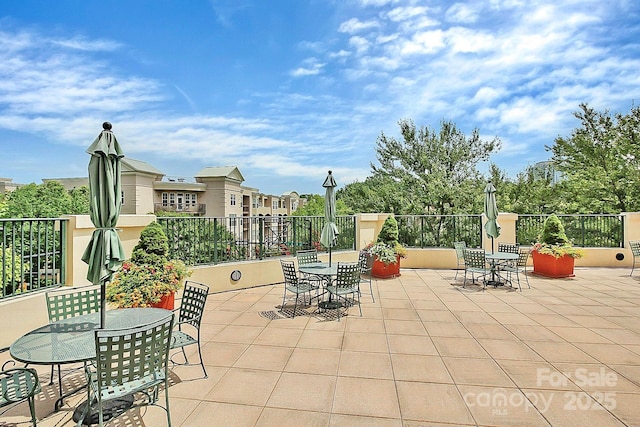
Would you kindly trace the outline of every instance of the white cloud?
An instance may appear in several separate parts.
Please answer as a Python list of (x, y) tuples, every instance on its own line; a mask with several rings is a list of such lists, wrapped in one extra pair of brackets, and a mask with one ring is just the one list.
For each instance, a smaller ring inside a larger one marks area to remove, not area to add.
[(355, 48), (357, 53), (361, 54), (365, 52), (369, 49), (370, 43), (366, 38), (358, 36), (354, 36), (349, 39), (349, 45), (354, 48)]
[(318, 62), (317, 58), (308, 58), (303, 61), (302, 66), (295, 69), (290, 72), (291, 76), (295, 77), (299, 77), (315, 75), (320, 74), (325, 64)]
[(385, 15), (392, 21), (405, 21), (412, 18), (425, 15), (428, 9), (425, 7), (399, 7), (390, 11)]
[(362, 21), (356, 18), (352, 18), (347, 21), (343, 22), (340, 26), (338, 31), (343, 33), (354, 34), (366, 30), (379, 27), (379, 23), (376, 20)]
[(473, 6), (478, 4), (474, 3), (473, 5), (464, 3), (454, 3), (446, 12), (446, 17), (448, 21), (456, 23), (475, 23), (478, 19), (478, 10)]

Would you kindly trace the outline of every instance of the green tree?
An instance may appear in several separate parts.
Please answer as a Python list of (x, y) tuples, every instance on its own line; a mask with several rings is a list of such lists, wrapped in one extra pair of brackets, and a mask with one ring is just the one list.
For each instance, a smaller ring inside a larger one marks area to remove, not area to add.
[(12, 192), (5, 195), (5, 201), (1, 213), (2, 217), (9, 218), (52, 218), (67, 214), (85, 214), (89, 212), (89, 192), (86, 186), (75, 189), (70, 192), (65, 189), (63, 185), (56, 181), (48, 181), (39, 185), (32, 183), (18, 188)]
[(362, 213), (380, 213), (389, 212), (402, 213), (407, 211), (404, 206), (407, 204), (404, 197), (405, 191), (398, 191), (398, 184), (390, 177), (386, 176), (380, 175), (367, 177), (364, 182), (356, 182), (348, 184), (337, 191), (336, 196), (338, 200), (344, 203), (349, 208), (351, 212)]
[(573, 196), (583, 211), (590, 212), (612, 212), (637, 211), (640, 207), (640, 107), (633, 107), (627, 115), (618, 113), (613, 116), (607, 111), (599, 112), (585, 104), (580, 104), (580, 110), (573, 115), (580, 120), (580, 127), (573, 130), (570, 137), (559, 137), (555, 139), (553, 146), (546, 148), (553, 153), (552, 160), (565, 177), (564, 184), (569, 195)]
[(489, 160), (490, 154), (498, 150), (501, 144), (498, 138), (488, 141), (480, 140), (479, 129), (474, 129), (468, 137), (450, 121), (443, 121), (439, 132), (427, 127), (417, 128), (411, 120), (401, 120), (399, 123), (402, 139), (396, 139), (381, 133), (376, 142), (376, 157), (380, 166), (371, 165), (373, 174), (391, 178), (395, 182), (397, 192), (401, 194), (404, 200), (403, 211), (398, 213), (413, 214), (424, 213), (447, 214), (458, 212), (478, 212), (482, 205), (482, 192), (485, 182), (477, 168), (478, 163)]
[[(325, 201), (323, 196), (316, 194), (306, 196), (307, 201), (304, 206), (299, 207), (291, 214), (294, 216), (324, 216), (324, 211)], [(351, 209), (346, 205), (344, 201), (340, 200), (339, 201), (336, 196), (336, 211), (337, 215), (347, 215), (352, 213)]]

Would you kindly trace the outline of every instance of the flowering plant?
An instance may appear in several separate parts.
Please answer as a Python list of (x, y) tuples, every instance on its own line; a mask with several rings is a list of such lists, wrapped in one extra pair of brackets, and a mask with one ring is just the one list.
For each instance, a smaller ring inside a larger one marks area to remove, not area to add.
[(125, 262), (109, 284), (106, 291), (106, 300), (120, 308), (141, 307), (147, 307), (159, 302), (164, 295), (174, 292), (182, 288), (183, 280), (191, 274), (184, 262), (177, 260), (168, 261), (160, 266), (148, 264), (137, 264), (130, 261)]
[(152, 222), (141, 233), (139, 242), (133, 250), (131, 260), (124, 262), (121, 268), (115, 275), (107, 287), (105, 295), (106, 300), (119, 308), (142, 307), (147, 307), (160, 302), (161, 298), (182, 288), (184, 279), (192, 274), (184, 262), (177, 260), (169, 260), (167, 256), (168, 246), (166, 234), (158, 223)]
[(382, 242), (371, 242), (361, 250), (362, 252), (375, 257), (386, 265), (397, 263), (397, 257), (404, 258), (406, 257), (407, 253), (406, 249), (402, 245), (397, 242), (395, 246)]
[(559, 258), (565, 255), (571, 256), (573, 258), (579, 258), (583, 256), (584, 252), (580, 249), (573, 247), (566, 234), (563, 225), (558, 217), (554, 214), (551, 214), (544, 222), (542, 235), (538, 237), (540, 241), (533, 246), (533, 250), (535, 250), (539, 253), (554, 256), (555, 258)]

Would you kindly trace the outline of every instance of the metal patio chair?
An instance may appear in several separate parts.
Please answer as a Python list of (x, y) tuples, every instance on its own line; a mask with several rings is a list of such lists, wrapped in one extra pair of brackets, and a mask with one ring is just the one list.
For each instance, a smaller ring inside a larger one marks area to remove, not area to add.
[[(300, 250), (296, 252), (296, 258), (298, 262), (297, 266), (321, 262), (318, 258), (318, 253), (316, 249), (308, 249), (304, 250)], [(304, 273), (300, 274), (307, 280), (311, 282), (315, 282), (319, 288), (321, 285), (321, 280), (319, 277)]]
[[(57, 289), (46, 293), (46, 301), (49, 321), (50, 323), (82, 315), (100, 312), (100, 287), (92, 285), (90, 286), (77, 287)], [(63, 395), (62, 388), (61, 366), (57, 364), (58, 378), (58, 385), (60, 397)], [(51, 365), (51, 371), (50, 384), (53, 384), (54, 370), (55, 365)]]
[(465, 249), (464, 253), (465, 273), (463, 283), (463, 287), (466, 287), (467, 274), (471, 273), (472, 283), (475, 283), (476, 278), (476, 274), (480, 277), (484, 277), (484, 285), (486, 288), (486, 277), (491, 271), (487, 264), (485, 256), (485, 251), (482, 249)]
[[(32, 424), (34, 427), (36, 426), (35, 403), (35, 395), (41, 391), (40, 385), (37, 373), (33, 368), (12, 368), (0, 372), (0, 409), (9, 406), (28, 400)], [(1, 416), (6, 410), (0, 412)]]
[[(505, 267), (502, 269), (509, 274), (510, 277), (515, 272), (519, 288), (521, 292), (520, 279), (520, 273), (524, 274), (529, 290), (530, 286), (528, 279), (527, 268), (528, 259), (530, 255), (530, 249), (526, 248), (519, 248), (519, 257), (517, 261), (514, 265)], [(509, 278), (509, 283), (512, 280)]]
[(311, 281), (303, 277), (299, 277), (295, 267), (295, 263), (291, 261), (280, 260), (284, 278), (284, 291), (281, 311), (284, 312), (286, 296), (287, 292), (295, 294), (294, 308), (292, 317), (295, 317), (299, 296), (308, 293), (311, 298), (311, 291), (318, 291), (319, 286), (315, 281)]
[[(345, 263), (339, 262), (337, 268), (337, 274), (335, 282), (327, 286), (327, 290), (330, 295), (330, 302), (334, 296), (338, 299), (333, 302), (337, 312), (337, 319), (340, 320), (340, 309), (342, 305), (342, 301), (344, 301), (344, 306), (347, 307), (356, 303), (356, 297), (361, 317), (362, 311), (359, 296), (360, 295), (359, 286), (361, 278), (361, 268), (359, 263)], [(348, 295), (351, 295), (351, 301), (349, 301)]]
[(466, 248), (466, 242), (462, 241), (457, 241), (459, 242), (454, 242), (454, 247), (456, 254), (457, 259), (456, 274), (454, 278), (456, 281), (458, 272), (461, 267), (464, 268), (464, 251)]
[(640, 241), (629, 241), (630, 248), (632, 252), (633, 258), (632, 268), (630, 274), (630, 276), (632, 276), (634, 268), (635, 268), (636, 262), (640, 261)]
[[(209, 290), (208, 286), (204, 284), (188, 280), (185, 284), (179, 309), (175, 310), (178, 314), (177, 328), (173, 331), (170, 349), (181, 348), (185, 361), (184, 366), (189, 364), (184, 347), (191, 345), (197, 345), (200, 363), (204, 374), (204, 378), (208, 377), (203, 361), (200, 339), (200, 326)], [(171, 359), (172, 363), (180, 365)]]
[(373, 303), (375, 300), (374, 295), (372, 287), (372, 272), (374, 257), (370, 255), (365, 252), (360, 252), (359, 257), (359, 263), (361, 270), (360, 282), (369, 284), (370, 291)]
[[(174, 317), (171, 313), (165, 318), (149, 324), (127, 329), (96, 329), (95, 334), (96, 360), (95, 370), (86, 369), (88, 385), (88, 402), (77, 425), (81, 426), (91, 407), (95, 407), (98, 412), (98, 422), (101, 427), (109, 420), (105, 418), (104, 407), (107, 402), (135, 394), (144, 396), (127, 409), (149, 405), (163, 406), (157, 404), (159, 387), (164, 386), (165, 404), (163, 408), (167, 414), (167, 425), (171, 427), (169, 403), (168, 358)], [(107, 417), (120, 415), (120, 412), (114, 415), (107, 414)]]

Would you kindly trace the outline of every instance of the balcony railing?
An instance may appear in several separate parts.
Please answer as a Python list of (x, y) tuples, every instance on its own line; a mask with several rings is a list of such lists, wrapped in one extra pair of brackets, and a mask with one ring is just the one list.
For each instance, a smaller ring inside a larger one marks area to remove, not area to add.
[(19, 294), (59, 285), (65, 282), (66, 233), (67, 219), (0, 219), (0, 257), (0, 299)]
[[(295, 254), (300, 249), (316, 248), (320, 250), (324, 250), (319, 241), (324, 221), (324, 217), (275, 217), (262, 216), (258, 217), (228, 217), (220, 218), (200, 217), (196, 218), (174, 217), (158, 218), (158, 222), (162, 225), (169, 240), (169, 257), (180, 259), (191, 265), (214, 264), (245, 260), (263, 259), (267, 257)], [(355, 216), (339, 216), (336, 220), (340, 232), (335, 250), (355, 249)]]
[(396, 219), (398, 223), (399, 231), (399, 242), (407, 247), (417, 248), (438, 247), (445, 247), (452, 248), (455, 241), (465, 241), (468, 247), (480, 247), (482, 240), (482, 215), (397, 215)]
[[(624, 247), (624, 216), (615, 214), (563, 214), (558, 216), (564, 227), (567, 235), (574, 245), (582, 247)], [(539, 236), (542, 232), (544, 220), (550, 215), (519, 215), (516, 224), (516, 241), (520, 244), (530, 244), (537, 241)]]
[(165, 212), (176, 212), (192, 214), (199, 215), (204, 215), (206, 212), (206, 204), (191, 204), (165, 203), (154, 203), (154, 213)]

